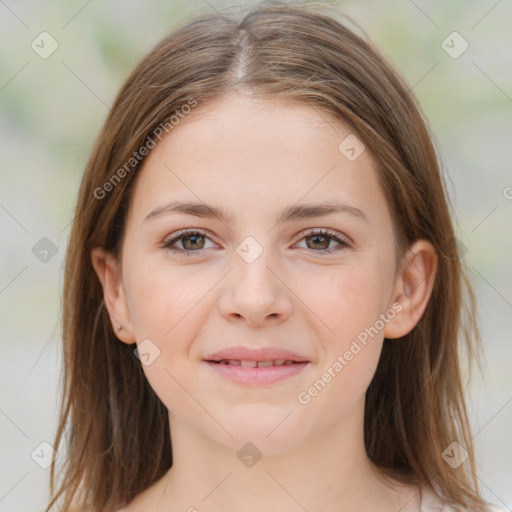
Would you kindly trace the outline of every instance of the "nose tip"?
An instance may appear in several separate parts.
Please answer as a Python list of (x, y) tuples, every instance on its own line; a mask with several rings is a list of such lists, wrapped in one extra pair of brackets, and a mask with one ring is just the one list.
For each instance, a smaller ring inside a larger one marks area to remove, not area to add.
[(256, 315), (247, 313), (244, 315), (240, 313), (233, 313), (233, 316), (239, 319), (245, 319), (247, 326), (251, 327), (255, 327), (260, 325), (268, 319), (271, 320), (278, 319), (280, 315), (277, 313), (270, 313), (266, 315), (264, 314), (257, 318)]
[(243, 258), (239, 259), (235, 270), (228, 279), (220, 299), (220, 310), (223, 315), (233, 321), (245, 320), (249, 326), (257, 326), (269, 321), (273, 322), (286, 320), (291, 315), (292, 307), (287, 288), (283, 284), (281, 280), (276, 278), (274, 272), (270, 270), (264, 257), (260, 254), (255, 260), (249, 263)]

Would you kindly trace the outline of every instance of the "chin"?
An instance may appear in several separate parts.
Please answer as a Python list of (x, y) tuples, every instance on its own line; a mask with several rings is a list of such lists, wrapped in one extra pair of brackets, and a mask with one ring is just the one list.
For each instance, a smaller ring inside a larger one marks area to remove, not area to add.
[(277, 407), (264, 404), (240, 407), (236, 414), (233, 408), (221, 423), (233, 437), (221, 434), (217, 440), (221, 444), (238, 452), (244, 446), (248, 443), (252, 443), (265, 456), (279, 455), (288, 452), (301, 442), (301, 424), (297, 423), (296, 412), (293, 407)]
[(249, 454), (259, 458), (263, 456), (266, 457), (279, 456), (290, 452), (300, 443), (299, 439), (292, 438), (289, 432), (285, 436), (273, 435), (267, 436), (268, 433), (249, 431), (232, 432), (233, 438), (226, 439), (226, 437), (222, 438), (221, 444), (227, 448), (233, 450), (242, 463), (245, 455)]

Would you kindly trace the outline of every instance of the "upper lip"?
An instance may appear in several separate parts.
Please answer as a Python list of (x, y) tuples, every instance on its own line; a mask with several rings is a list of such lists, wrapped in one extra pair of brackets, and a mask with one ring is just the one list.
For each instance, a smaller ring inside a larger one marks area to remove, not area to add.
[(242, 361), (264, 361), (285, 360), (289, 360), (297, 362), (310, 362), (307, 358), (293, 352), (286, 350), (271, 347), (256, 349), (251, 349), (244, 347), (230, 347), (214, 353), (205, 358), (206, 361), (238, 360)]

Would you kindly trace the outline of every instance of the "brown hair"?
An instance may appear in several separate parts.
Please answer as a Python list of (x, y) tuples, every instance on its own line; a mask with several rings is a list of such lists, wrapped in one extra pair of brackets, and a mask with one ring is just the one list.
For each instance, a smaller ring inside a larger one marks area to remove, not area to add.
[[(55, 463), (52, 467), (50, 483), (52, 498), (47, 510), (62, 499), (62, 509), (111, 511), (121, 507), (160, 478), (173, 465), (167, 411), (150, 386), (131, 346), (117, 340), (103, 302), (103, 290), (91, 264), (91, 250), (98, 245), (120, 257), (126, 211), (137, 173), (143, 161), (125, 166), (155, 130), (193, 100), (200, 106), (238, 91), (271, 100), (294, 100), (330, 114), (351, 127), (373, 155), (393, 218), (399, 257), (414, 240), (425, 239), (433, 243), (440, 256), (432, 295), (426, 310), (416, 327), (398, 342), (385, 340), (378, 368), (366, 394), (364, 435), (368, 456), (375, 465), (404, 482), (428, 484), (447, 502), (457, 506), (486, 507), (479, 496), (472, 443), (464, 398), (458, 350), (464, 349), (471, 363), (481, 347), (475, 319), (475, 300), (459, 255), (445, 186), (429, 131), (410, 89), (390, 64), (371, 45), (335, 18), (341, 13), (326, 4), (292, 5), (275, 2), (254, 7), (244, 15), (212, 13), (187, 22), (164, 39), (140, 62), (121, 89), (102, 128), (84, 172), (68, 246), (63, 297), (63, 394), (55, 447), (66, 444), (67, 452), (57, 486)], [(455, 440), (469, 453), (469, 459), (454, 470), (442, 459), (442, 452)]]

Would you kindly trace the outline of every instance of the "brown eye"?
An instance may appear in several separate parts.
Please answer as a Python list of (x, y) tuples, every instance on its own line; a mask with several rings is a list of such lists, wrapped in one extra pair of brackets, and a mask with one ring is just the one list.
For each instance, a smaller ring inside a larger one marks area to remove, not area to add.
[[(322, 253), (329, 253), (340, 250), (349, 246), (349, 242), (336, 232), (328, 229), (320, 229), (322, 230), (311, 231), (303, 234), (303, 240), (305, 240), (306, 248), (311, 249), (315, 252)], [(333, 247), (329, 247), (333, 241), (337, 244)]]
[[(329, 246), (332, 238), (319, 234), (315, 235), (309, 236), (305, 238), (308, 248), (315, 249), (319, 249), (326, 250)], [(312, 243), (308, 243), (309, 240)]]
[(163, 247), (175, 253), (185, 255), (190, 255), (195, 252), (200, 253), (202, 249), (207, 249), (213, 247), (213, 243), (210, 241), (212, 245), (208, 246), (205, 245), (207, 240), (209, 239), (204, 232), (197, 230), (189, 229), (191, 230), (183, 230), (175, 234), (169, 239), (164, 242)]
[(204, 237), (201, 235), (188, 235), (190, 236), (181, 237), (183, 248), (186, 250), (190, 250), (199, 249), (203, 248), (205, 241), (204, 242)]

